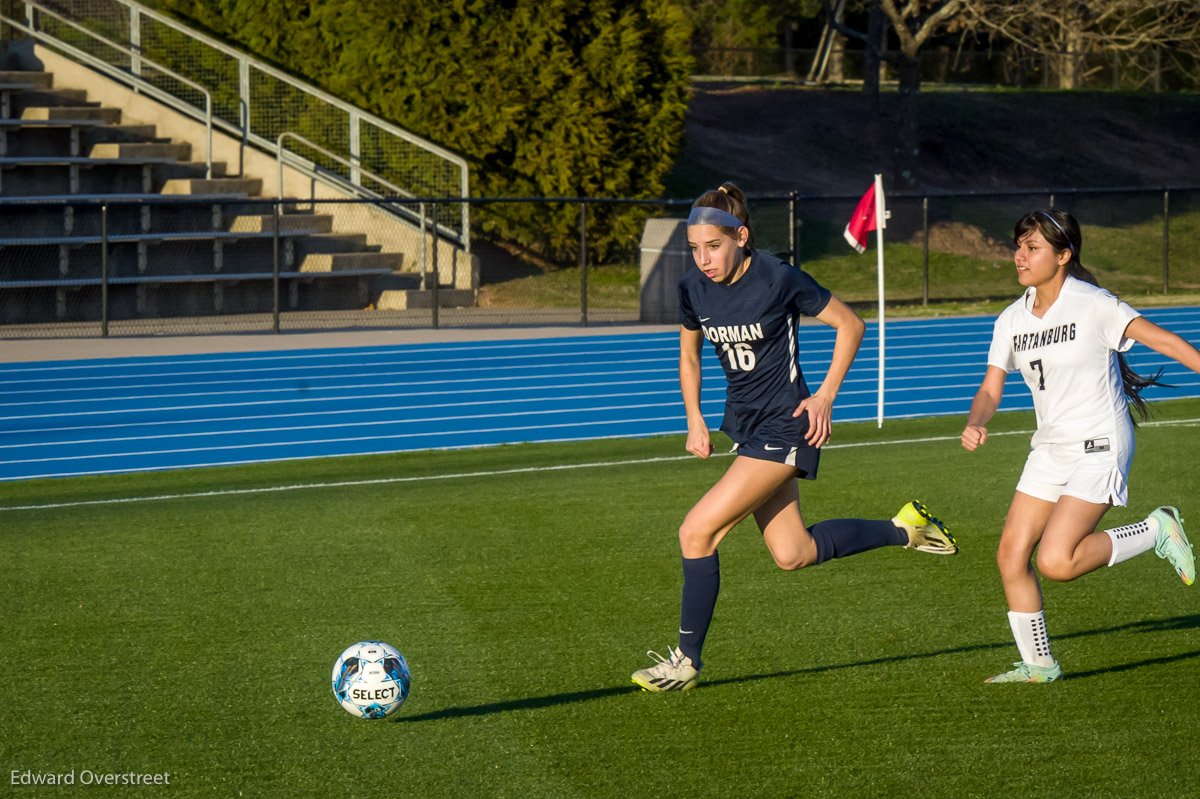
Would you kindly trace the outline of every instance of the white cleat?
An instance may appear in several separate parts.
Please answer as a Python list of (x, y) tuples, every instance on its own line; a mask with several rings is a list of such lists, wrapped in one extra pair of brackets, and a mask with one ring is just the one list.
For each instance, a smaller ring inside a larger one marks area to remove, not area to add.
[(647, 654), (658, 662), (653, 666), (633, 672), (632, 681), (646, 691), (654, 692), (683, 691), (693, 688), (698, 681), (699, 672), (693, 665), (692, 661), (677, 648), (672, 648), (668, 659), (653, 651), (648, 651)]

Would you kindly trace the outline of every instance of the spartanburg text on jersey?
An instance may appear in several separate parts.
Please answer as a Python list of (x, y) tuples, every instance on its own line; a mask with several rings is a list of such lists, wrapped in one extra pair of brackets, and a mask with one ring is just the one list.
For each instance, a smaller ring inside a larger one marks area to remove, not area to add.
[(678, 285), (681, 325), (690, 330), (698, 330), (711, 342), (724, 370), (728, 384), (724, 419), (720, 429), (740, 444), (752, 433), (778, 432), (780, 440), (798, 441), (807, 427), (807, 416), (795, 420), (790, 416), (798, 404), (810, 394), (798, 364), (798, 322), (801, 315), (815, 317), (826, 307), (832, 294), (802, 270), (768, 254), (755, 252), (743, 277), (731, 284), (716, 283), (697, 269), (689, 269)]
[(1132, 436), (1132, 426), (1116, 355), (1129, 349), (1134, 342), (1123, 335), (1130, 322), (1141, 314), (1105, 290), (1068, 276), (1057, 299), (1040, 319), (1031, 312), (1036, 289), (1032, 288), (1000, 314), (995, 324), (987, 363), (1009, 372), (1020, 371), (1032, 394), (1038, 428), (1031, 444), (1073, 445), (1110, 436)]

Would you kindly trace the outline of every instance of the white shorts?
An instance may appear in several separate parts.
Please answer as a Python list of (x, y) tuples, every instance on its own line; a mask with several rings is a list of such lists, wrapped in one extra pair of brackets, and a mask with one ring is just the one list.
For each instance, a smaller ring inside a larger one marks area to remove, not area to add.
[(1121, 442), (1115, 437), (1102, 439), (1071, 445), (1040, 445), (1031, 450), (1016, 490), (1039, 499), (1056, 503), (1061, 496), (1072, 496), (1091, 503), (1125, 506), (1128, 500), (1128, 478), (1133, 458), (1133, 441)]

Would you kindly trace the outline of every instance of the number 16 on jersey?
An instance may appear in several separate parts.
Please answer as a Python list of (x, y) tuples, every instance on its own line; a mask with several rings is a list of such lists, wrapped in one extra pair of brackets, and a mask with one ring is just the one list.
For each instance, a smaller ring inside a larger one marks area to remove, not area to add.
[(721, 347), (728, 360), (731, 370), (752, 371), (755, 366), (755, 354), (750, 344), (743, 342), (732, 344), (726, 343)]

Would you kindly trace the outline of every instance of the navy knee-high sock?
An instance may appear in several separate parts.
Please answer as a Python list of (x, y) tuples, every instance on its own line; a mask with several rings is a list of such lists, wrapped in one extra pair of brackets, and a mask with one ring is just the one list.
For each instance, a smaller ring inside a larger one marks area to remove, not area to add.
[(679, 649), (691, 659), (695, 668), (700, 669), (702, 663), (700, 655), (719, 593), (720, 579), (719, 558), (716, 551), (710, 556), (692, 559), (682, 558), (684, 580), (683, 584), (679, 636)]
[(854, 519), (833, 519), (817, 523), (809, 530), (817, 545), (818, 556), (817, 563), (821, 563), (831, 559), (845, 557), (880, 547), (897, 545), (904, 546), (909, 542), (907, 532), (897, 527), (889, 521)]

